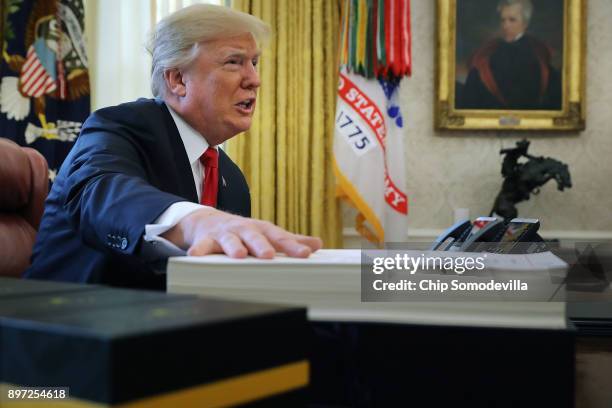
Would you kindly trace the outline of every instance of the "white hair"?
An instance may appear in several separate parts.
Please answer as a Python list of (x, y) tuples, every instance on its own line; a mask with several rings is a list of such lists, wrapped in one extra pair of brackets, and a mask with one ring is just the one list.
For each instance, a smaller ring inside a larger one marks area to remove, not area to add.
[(502, 9), (509, 6), (517, 5), (521, 5), (521, 14), (526, 26), (529, 25), (530, 20), (532, 16), (533, 10), (533, 6), (531, 0), (500, 0), (498, 3), (497, 11), (501, 14)]
[(151, 89), (154, 96), (164, 98), (166, 90), (164, 75), (165, 71), (177, 68), (182, 69), (186, 68), (197, 58), (199, 50), (199, 44), (203, 42), (221, 38), (230, 37), (246, 33), (251, 33), (258, 45), (266, 42), (270, 35), (271, 30), (268, 24), (256, 17), (227, 7), (207, 4), (196, 4), (177, 11), (161, 20), (156, 26), (150, 36), (147, 48), (152, 57), (151, 84)]

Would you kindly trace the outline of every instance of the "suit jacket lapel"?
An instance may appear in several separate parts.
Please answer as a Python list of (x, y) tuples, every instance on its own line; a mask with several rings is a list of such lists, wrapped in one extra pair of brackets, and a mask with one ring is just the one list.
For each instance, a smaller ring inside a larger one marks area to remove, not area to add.
[(177, 173), (174, 179), (176, 194), (181, 196), (193, 202), (198, 202), (197, 191), (193, 179), (193, 175), (187, 154), (181, 138), (175, 123), (168, 109), (163, 101), (157, 100), (155, 102), (159, 105), (163, 115), (169, 142), (171, 149), (170, 153), (172, 162), (164, 165), (169, 173), (173, 167)]

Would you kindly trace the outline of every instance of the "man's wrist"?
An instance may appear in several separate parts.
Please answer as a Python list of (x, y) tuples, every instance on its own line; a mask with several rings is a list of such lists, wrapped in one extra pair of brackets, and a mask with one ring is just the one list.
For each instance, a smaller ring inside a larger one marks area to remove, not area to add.
[(203, 208), (196, 210), (184, 217), (173, 227), (160, 236), (182, 249), (187, 250), (194, 241), (198, 223), (203, 218), (211, 215), (215, 212), (220, 212), (212, 207), (203, 207)]

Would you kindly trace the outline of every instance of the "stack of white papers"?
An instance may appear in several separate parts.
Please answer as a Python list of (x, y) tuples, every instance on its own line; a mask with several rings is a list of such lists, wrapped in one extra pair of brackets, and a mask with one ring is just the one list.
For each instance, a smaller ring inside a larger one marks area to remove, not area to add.
[[(169, 259), (167, 273), (167, 287), (169, 292), (198, 294), (229, 299), (301, 306), (307, 307), (309, 318), (313, 320), (385, 322), (419, 324), (535, 328), (566, 328), (566, 322), (563, 302), (476, 302), (461, 301), (361, 302), (361, 250), (319, 250), (306, 259), (292, 258), (280, 255), (271, 260), (265, 260), (249, 257), (245, 259), (233, 259), (223, 255), (212, 255), (201, 257), (174, 257)], [(552, 272), (562, 277), (568, 265), (551, 253), (524, 255), (509, 255), (487, 254), (486, 261), (487, 271), (497, 276), (508, 272), (514, 279), (519, 274), (523, 277)], [(437, 256), (461, 256), (461, 253), (438, 253)], [(424, 251), (414, 251), (415, 257)]]

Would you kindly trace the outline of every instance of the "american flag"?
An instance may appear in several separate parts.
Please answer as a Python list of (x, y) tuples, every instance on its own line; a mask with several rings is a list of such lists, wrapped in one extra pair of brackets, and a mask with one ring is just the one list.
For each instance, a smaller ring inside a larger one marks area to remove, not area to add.
[(56, 89), (56, 83), (54, 78), (50, 75), (42, 64), (36, 53), (33, 45), (31, 45), (28, 50), (26, 61), (22, 69), (21, 75), (22, 91), (26, 96), (35, 97), (39, 97)]
[(0, 0), (0, 45), (2, 52), (0, 59), (0, 137), (5, 137), (23, 146), (33, 147), (44, 155), (48, 163), (52, 179), (71, 148), (83, 122), (90, 113), (89, 86), (84, 34), (84, 17), (83, 0)]

